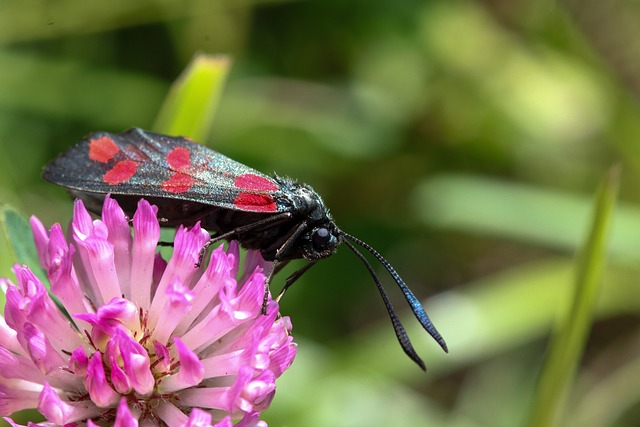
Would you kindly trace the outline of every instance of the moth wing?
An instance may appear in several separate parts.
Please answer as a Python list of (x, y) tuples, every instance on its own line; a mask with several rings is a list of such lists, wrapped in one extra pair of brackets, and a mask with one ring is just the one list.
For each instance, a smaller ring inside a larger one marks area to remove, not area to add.
[(50, 182), (81, 192), (160, 198), (168, 198), (246, 212), (281, 212), (283, 208), (278, 206), (276, 201), (280, 188), (273, 179), (217, 152), (183, 137), (173, 137), (149, 132), (136, 128), (119, 134), (100, 132), (92, 134), (59, 156), (44, 168), (43, 177)]

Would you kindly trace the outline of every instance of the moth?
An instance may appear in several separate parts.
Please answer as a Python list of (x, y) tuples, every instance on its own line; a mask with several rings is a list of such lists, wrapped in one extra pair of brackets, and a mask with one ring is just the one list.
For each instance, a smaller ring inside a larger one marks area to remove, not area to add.
[(414, 349), (404, 327), (399, 319), (375, 270), (358, 248), (366, 250), (384, 267), (399, 287), (418, 321), (444, 351), (448, 352), (447, 345), (416, 297), (390, 263), (370, 245), (340, 229), (320, 196), (310, 186), (288, 178), (266, 175), (187, 138), (163, 135), (135, 128), (119, 134), (104, 132), (93, 133), (49, 163), (44, 169), (43, 178), (68, 189), (72, 196), (82, 199), (89, 210), (99, 214), (106, 194), (117, 200), (125, 213), (131, 217), (141, 197), (158, 207), (158, 216), (162, 226), (194, 225), (199, 220), (204, 228), (216, 233), (207, 245), (222, 240), (236, 240), (245, 248), (259, 251), (265, 260), (272, 261), (274, 267), (267, 276), (267, 285), (276, 268), (292, 260), (305, 259), (309, 263), (288, 277), (278, 298), (315, 263), (334, 254), (341, 244), (347, 246), (362, 262), (373, 279), (384, 302), (400, 345), (409, 358), (426, 371), (425, 365)]

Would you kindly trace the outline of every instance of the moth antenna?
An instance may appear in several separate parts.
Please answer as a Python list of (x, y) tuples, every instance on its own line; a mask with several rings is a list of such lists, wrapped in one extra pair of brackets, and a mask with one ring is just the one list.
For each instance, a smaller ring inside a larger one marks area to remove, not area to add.
[(422, 369), (426, 371), (426, 367), (422, 359), (417, 354), (413, 347), (404, 327), (399, 319), (387, 294), (374, 269), (366, 259), (349, 240), (344, 240), (344, 242), (358, 257), (366, 267), (373, 279), (380, 293), (386, 307), (398, 340), (403, 350), (411, 360), (412, 360)]
[[(357, 244), (372, 254), (385, 268), (396, 282), (410, 306), (412, 311), (417, 319), (423, 327), (433, 338), (440, 346), (444, 351), (448, 353), (448, 348), (444, 339), (437, 330), (422, 306), (420, 302), (393, 267), (383, 256), (367, 243), (359, 239), (340, 230), (340, 234), (345, 238), (344, 242), (363, 260), (364, 257), (360, 254), (353, 245), (349, 244), (349, 240)], [(377, 277), (373, 276), (379, 289), (382, 289), (381, 284), (378, 284)], [(370, 265), (364, 261), (371, 273), (372, 269)]]

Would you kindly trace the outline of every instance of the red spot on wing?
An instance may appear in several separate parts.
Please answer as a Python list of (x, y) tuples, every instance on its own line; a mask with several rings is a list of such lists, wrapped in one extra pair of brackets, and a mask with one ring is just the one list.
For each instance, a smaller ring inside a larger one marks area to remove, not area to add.
[(184, 147), (176, 147), (168, 153), (166, 159), (171, 169), (175, 171), (168, 180), (162, 183), (163, 190), (170, 193), (183, 193), (189, 190), (195, 182), (194, 178), (187, 173), (191, 167), (190, 151)]
[(194, 179), (190, 176), (183, 173), (178, 172), (173, 174), (170, 178), (162, 183), (162, 189), (170, 193), (182, 193), (188, 191), (192, 187), (194, 183)]
[(94, 139), (89, 142), (89, 159), (103, 163), (107, 163), (113, 156), (119, 152), (119, 148), (112, 139), (106, 136), (104, 136)]
[(247, 193), (240, 193), (234, 201), (234, 204), (237, 208), (247, 210), (259, 212), (275, 212), (277, 209), (277, 205), (273, 198), (267, 195)]
[(110, 170), (105, 173), (103, 177), (103, 181), (109, 184), (114, 185), (122, 183), (127, 181), (136, 173), (138, 164), (134, 161), (128, 160), (124, 160), (115, 164)]
[(184, 171), (191, 166), (190, 152), (187, 148), (181, 147), (176, 147), (170, 152), (168, 154), (166, 159), (170, 167), (178, 171)]
[(234, 187), (250, 190), (265, 191), (273, 191), (278, 190), (278, 186), (267, 178), (253, 174), (244, 174), (238, 176), (234, 181)]

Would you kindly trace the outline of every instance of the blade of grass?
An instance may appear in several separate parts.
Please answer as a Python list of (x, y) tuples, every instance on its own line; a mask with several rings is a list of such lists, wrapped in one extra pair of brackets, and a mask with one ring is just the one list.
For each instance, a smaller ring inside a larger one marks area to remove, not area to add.
[(568, 312), (553, 337), (540, 375), (527, 425), (531, 427), (554, 427), (562, 415), (565, 406), (566, 398), (586, 342), (593, 317), (594, 308), (604, 268), (608, 241), (619, 184), (619, 168), (613, 168), (598, 191), (594, 216), (588, 237), (577, 258), (574, 292), (573, 298), (569, 300)]
[(153, 127), (155, 131), (166, 134), (186, 136), (201, 142), (205, 141), (209, 136), (213, 123), (215, 113), (221, 96), (224, 83), (230, 67), (230, 60), (225, 56), (216, 56), (200, 54), (196, 56), (173, 85), (163, 104)]

